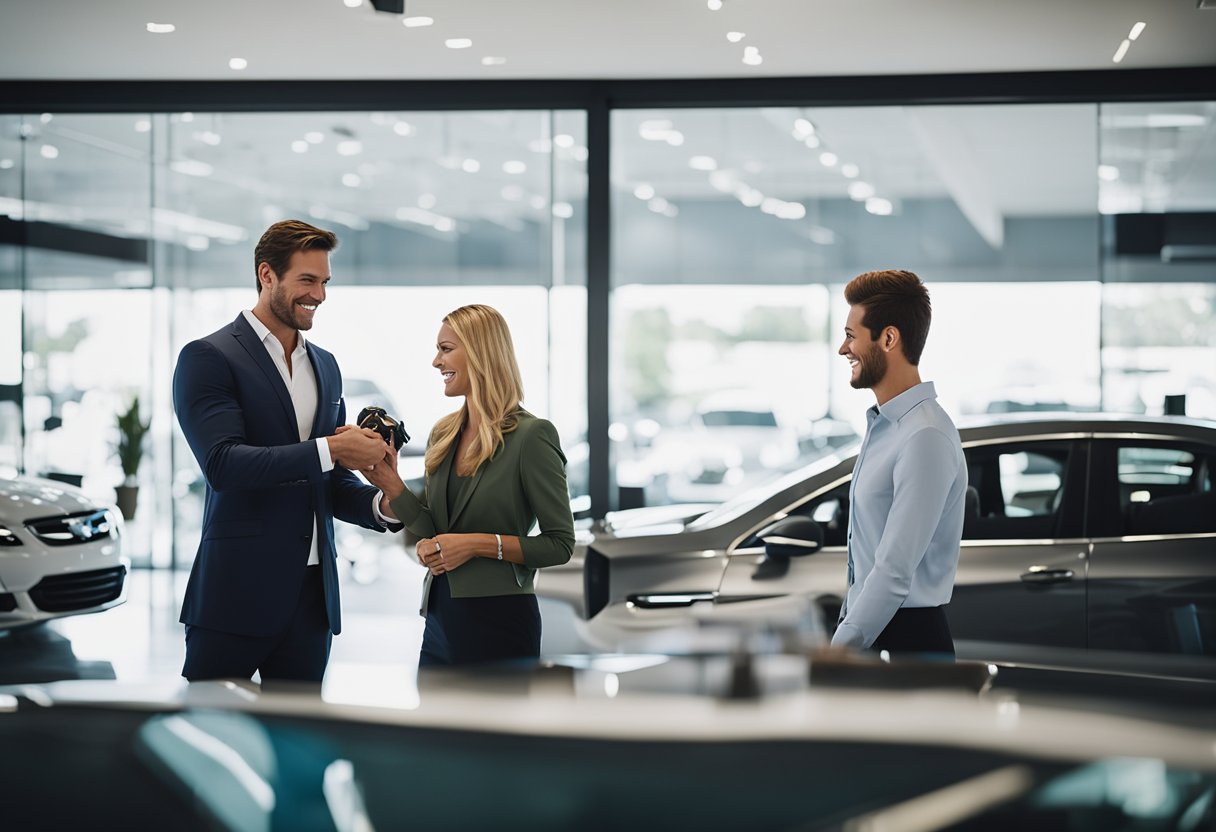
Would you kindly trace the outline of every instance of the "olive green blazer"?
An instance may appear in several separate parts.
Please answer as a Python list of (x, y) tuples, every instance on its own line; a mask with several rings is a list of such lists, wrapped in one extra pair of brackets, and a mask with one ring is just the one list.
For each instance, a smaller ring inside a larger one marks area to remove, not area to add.
[[(503, 443), (460, 489), (457, 503), (449, 517), (447, 493), (450, 477), (456, 477), (454, 462), (456, 442), (438, 468), (426, 477), (424, 498), (420, 499), (407, 488), (390, 503), (397, 516), (413, 534), (426, 538), (445, 533), (495, 533), (519, 537), (525, 565), (476, 556), (447, 575), (452, 597), (474, 597), (533, 593), (535, 570), (569, 561), (575, 540), (565, 473), (565, 460), (554, 425), (521, 409), (516, 429), (504, 435)], [(430, 584), (429, 573), (423, 595), (423, 608)], [(540, 533), (528, 536), (535, 524)]]

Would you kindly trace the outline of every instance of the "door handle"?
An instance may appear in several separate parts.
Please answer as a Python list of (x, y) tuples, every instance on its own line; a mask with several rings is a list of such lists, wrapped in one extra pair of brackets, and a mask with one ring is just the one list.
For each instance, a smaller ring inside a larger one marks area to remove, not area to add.
[(1075, 576), (1074, 570), (1065, 568), (1053, 568), (1043, 565), (1034, 565), (1026, 572), (1021, 574), (1020, 578), (1023, 583), (1042, 584), (1062, 583), (1072, 580)]

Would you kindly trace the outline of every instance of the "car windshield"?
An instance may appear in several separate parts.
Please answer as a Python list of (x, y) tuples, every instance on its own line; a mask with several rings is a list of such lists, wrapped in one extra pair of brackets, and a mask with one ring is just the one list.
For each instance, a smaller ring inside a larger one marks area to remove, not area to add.
[(688, 530), (698, 530), (715, 526), (731, 521), (773, 496), (811, 477), (831, 469), (854, 452), (854, 446), (850, 445), (842, 449), (837, 453), (821, 457), (806, 465), (784, 474), (779, 471), (774, 471), (772, 477), (740, 493), (688, 524)]

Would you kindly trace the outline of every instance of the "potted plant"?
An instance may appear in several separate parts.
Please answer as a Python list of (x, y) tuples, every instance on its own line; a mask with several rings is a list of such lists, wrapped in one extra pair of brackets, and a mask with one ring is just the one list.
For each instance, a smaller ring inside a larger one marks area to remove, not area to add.
[(134, 395), (126, 411), (118, 413), (116, 421), (119, 434), (117, 453), (124, 476), (123, 483), (116, 488), (117, 504), (124, 518), (129, 520), (134, 517), (138, 494), (138, 471), (142, 458), (144, 438), (149, 429), (150, 422), (140, 420), (139, 403), (139, 395)]

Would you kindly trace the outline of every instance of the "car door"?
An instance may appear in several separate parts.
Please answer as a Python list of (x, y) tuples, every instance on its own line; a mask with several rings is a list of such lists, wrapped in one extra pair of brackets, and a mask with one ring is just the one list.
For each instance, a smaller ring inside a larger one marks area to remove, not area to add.
[(1154, 439), (1141, 436), (1099, 438), (1094, 440), (1091, 511), (1094, 536), (1089, 579), (1089, 645), (1096, 649), (1216, 656), (1216, 447), (1198, 442), (1166, 438)]
[(1088, 542), (1083, 533), (1088, 441), (1074, 437), (1057, 439), (1019, 438), (965, 444), (969, 485), (959, 565), (952, 599), (946, 612), (956, 641), (1080, 648), (1086, 647), (1086, 590)]
[(718, 594), (718, 603), (729, 603), (780, 595), (797, 595), (811, 598), (822, 610), (825, 629), (829, 634), (834, 631), (846, 589), (848, 512), (848, 497), (851, 474), (828, 481), (807, 498), (779, 512), (780, 516), (806, 515), (817, 521), (824, 530), (824, 546), (814, 554), (777, 561), (766, 560), (763, 544), (755, 535), (769, 524), (763, 524), (743, 538), (737, 547), (730, 550)]

